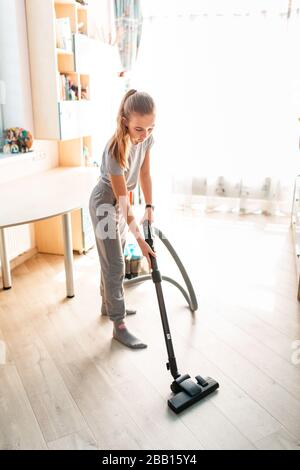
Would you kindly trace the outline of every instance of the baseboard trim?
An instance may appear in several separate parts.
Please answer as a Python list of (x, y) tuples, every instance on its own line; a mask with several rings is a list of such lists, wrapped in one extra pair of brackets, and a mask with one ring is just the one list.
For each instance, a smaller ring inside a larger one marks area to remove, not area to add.
[[(19, 255), (11, 260), (10, 261), (10, 267), (11, 271), (18, 266), (22, 264), (26, 261), (34, 256), (38, 253), (38, 251), (36, 247), (33, 248)], [(0, 279), (2, 279), (2, 276), (0, 271)]]

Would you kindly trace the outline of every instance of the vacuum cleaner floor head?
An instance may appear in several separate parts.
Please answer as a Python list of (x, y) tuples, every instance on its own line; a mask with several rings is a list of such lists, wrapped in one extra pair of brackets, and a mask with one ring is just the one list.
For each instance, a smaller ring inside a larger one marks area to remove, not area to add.
[(197, 383), (191, 380), (189, 376), (184, 376), (188, 378), (182, 381), (179, 381), (179, 385), (180, 391), (168, 400), (168, 404), (171, 409), (177, 414), (185, 409), (201, 400), (211, 393), (219, 388), (219, 384), (213, 379), (209, 377), (204, 379), (199, 376), (196, 377)]

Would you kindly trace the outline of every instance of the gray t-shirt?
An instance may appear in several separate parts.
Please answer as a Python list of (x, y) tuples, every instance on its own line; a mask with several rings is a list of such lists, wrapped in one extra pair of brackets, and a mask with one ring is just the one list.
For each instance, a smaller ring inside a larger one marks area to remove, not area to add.
[(111, 187), (109, 175), (124, 175), (126, 182), (127, 190), (132, 191), (136, 187), (138, 180), (140, 169), (143, 163), (147, 150), (151, 148), (154, 142), (153, 136), (152, 134), (143, 142), (131, 146), (128, 157), (128, 169), (123, 169), (116, 160), (108, 151), (110, 142), (108, 142), (103, 152), (102, 161), (100, 169), (100, 177), (103, 182)]

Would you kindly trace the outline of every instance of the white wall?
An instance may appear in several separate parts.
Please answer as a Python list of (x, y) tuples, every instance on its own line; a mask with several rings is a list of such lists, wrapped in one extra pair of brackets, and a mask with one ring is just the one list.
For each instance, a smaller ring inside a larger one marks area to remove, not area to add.
[(6, 104), (4, 107), (4, 120), (6, 127), (13, 127), (17, 126), (29, 129), (33, 129), (33, 120), (31, 100), (30, 74), (28, 64), (29, 64), (27, 42), (27, 34), (25, 16), (25, 2), (22, 0), (0, 0), (0, 67), (1, 79), (5, 81), (6, 95)]
[[(25, 5), (25, 0), (0, 0), (0, 80), (4, 81), (6, 92), (6, 102), (4, 106), (4, 122), (6, 127), (22, 127), (33, 131), (33, 119), (29, 62), (27, 36)], [(35, 141), (34, 146), (36, 151), (34, 155), (19, 156), (0, 160), (0, 184), (14, 180), (30, 174), (37, 173), (58, 165), (58, 148), (56, 142), (42, 141)], [(27, 225), (22, 227), (7, 229), (9, 258), (12, 259), (35, 246), (33, 226)], [(0, 210), (4, 202), (0, 200)]]

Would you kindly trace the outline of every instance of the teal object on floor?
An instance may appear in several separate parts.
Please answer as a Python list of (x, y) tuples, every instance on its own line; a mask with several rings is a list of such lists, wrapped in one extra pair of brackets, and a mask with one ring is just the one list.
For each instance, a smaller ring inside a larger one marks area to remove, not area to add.
[(128, 243), (130, 244), (126, 244), (124, 250), (124, 254), (125, 258), (127, 258), (135, 260), (141, 259), (143, 255), (138, 245), (133, 243)]
[(139, 275), (140, 265), (141, 261), (143, 257), (142, 253), (137, 243), (129, 243), (127, 244), (126, 244), (124, 249), (125, 267), (125, 277), (128, 279), (133, 279), (131, 278), (136, 277)]
[(129, 254), (130, 252), (130, 258), (135, 260), (143, 258), (142, 257), (142, 253), (138, 245), (136, 244), (128, 244)]

